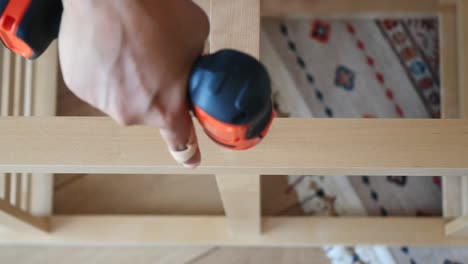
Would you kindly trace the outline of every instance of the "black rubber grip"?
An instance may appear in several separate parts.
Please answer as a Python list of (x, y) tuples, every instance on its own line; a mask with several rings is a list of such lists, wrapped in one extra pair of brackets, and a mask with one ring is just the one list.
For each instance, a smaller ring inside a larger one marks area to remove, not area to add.
[(58, 37), (58, 36), (63, 8), (61, 0), (32, 0), (22, 19), (16, 35), (31, 47), (34, 53), (32, 59), (39, 57), (48, 47), (52, 41)]

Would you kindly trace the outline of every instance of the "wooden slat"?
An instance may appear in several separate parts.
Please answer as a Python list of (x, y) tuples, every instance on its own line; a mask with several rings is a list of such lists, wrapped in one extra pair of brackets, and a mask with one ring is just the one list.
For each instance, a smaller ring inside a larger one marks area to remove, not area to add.
[(11, 193), (11, 174), (9, 173), (5, 173), (4, 176), (4, 198), (6, 201), (10, 201)]
[[(24, 205), (25, 211), (31, 213), (32, 195), (32, 174), (28, 173), (27, 175), (26, 173), (26, 189), (24, 193), (23, 194)], [(32, 214), (36, 216), (38, 215)], [(53, 183), (50, 184), (53, 185)]]
[(0, 172), (7, 172), (109, 173), (164, 174), (182, 174), (186, 173), (205, 174), (269, 174), (352, 175), (368, 174), (373, 175), (443, 175), (452, 176), (468, 175), (468, 120), (406, 120), (316, 119), (276, 119), (269, 134), (259, 146), (247, 151), (231, 151), (220, 147), (207, 138), (197, 124), (197, 130), (204, 155), (203, 163), (199, 169), (191, 170), (180, 167), (165, 150), (163, 141), (153, 129), (146, 127), (122, 127), (107, 118), (66, 118), (62, 117), (34, 118), (0, 118), (0, 149), (11, 149), (8, 153), (0, 152)]
[[(260, 0), (211, 0), (211, 27), (210, 44), (211, 52), (215, 52), (220, 49), (227, 48), (232, 48), (240, 50), (253, 56), (259, 59), (260, 47)], [(261, 233), (261, 225), (260, 220), (261, 216), (260, 195), (260, 175), (239, 174), (237, 175), (217, 175), (216, 179), (218, 187), (223, 203), (224, 209), (230, 225), (230, 228), (235, 235), (249, 236)]]
[[(13, 99), (10, 103), (11, 105), (12, 111), (11, 115), (16, 116), (22, 116), (24, 108), (24, 88), (25, 82), (24, 78), (25, 68), (25, 60), (19, 55), (15, 54), (13, 57), (14, 63), (10, 66), (14, 77), (11, 84), (10, 84), (13, 88), (12, 93), (13, 91)], [(22, 180), (23, 174), (17, 173), (12, 175), (14, 184), (14, 197), (11, 197), (12, 204), (21, 210), (22, 198)]]
[[(14, 91), (13, 87), (14, 79), (14, 59), (13, 54), (9, 51), (3, 48), (2, 57), (1, 91), (2, 97), (1, 95), (0, 111), (2, 116), (8, 116), (13, 114), (13, 105)], [(9, 202), (11, 199), (11, 186), (13, 174), (7, 173), (6, 172), (5, 177), (4, 193), (5, 201)]]
[(12, 114), (13, 89), (14, 75), (14, 61), (13, 54), (9, 51), (4, 51), (2, 59), (2, 76), (1, 85), (2, 92), (1, 103), (0, 108), (1, 106), (1, 112), (3, 116), (7, 116)]
[(51, 218), (51, 233), (46, 235), (25, 233), (21, 234), (0, 230), (0, 244), (20, 244), (63, 245), (113, 245), (124, 246), (163, 245), (186, 246), (212, 245), (225, 246), (267, 246), (296, 247), (307, 246), (340, 245), (350, 246), (355, 245), (426, 246), (443, 246), (468, 245), (468, 238), (448, 236), (444, 236), (444, 226), (447, 220), (436, 218), (333, 218), (309, 217), (273, 217), (263, 218), (264, 228), (264, 233), (259, 235), (236, 237), (229, 232), (228, 224), (225, 217), (211, 216), (202, 217), (126, 216), (55, 216)]
[(18, 55), (15, 55), (14, 58), (15, 61), (14, 66), (13, 99), (13, 106), (12, 104), (13, 111), (12, 115), (15, 116), (21, 116), (23, 115), (24, 103), (24, 74), (25, 62), (23, 58)]
[[(458, 47), (457, 32), (457, 20), (456, 7), (450, 12), (442, 13), (440, 17), (440, 26), (439, 30), (440, 34), (441, 64), (441, 82), (442, 104), (442, 118), (459, 118), (460, 114), (458, 80), (459, 82), (457, 47)], [(462, 177), (443, 177), (442, 191), (443, 199), (443, 215), (446, 217), (456, 217), (461, 216), (462, 210), (461, 183)]]
[(12, 230), (15, 232), (25, 232), (34, 233), (41, 232), (49, 230), (49, 222), (47, 218), (42, 218), (31, 216), (30, 214), (19, 209), (10, 204), (6, 201), (0, 199), (0, 226), (6, 227), (10, 230)]
[(22, 174), (16, 174), (15, 177), (16, 178), (15, 181), (15, 203), (14, 203), (17, 208), (21, 209), (22, 199)]
[(468, 11), (468, 1), (461, 0), (458, 4), (457, 22), (458, 36), (458, 53), (459, 71), (460, 107), (460, 118), (468, 118), (468, 103), (466, 104), (463, 102), (468, 102), (468, 88), (464, 88), (468, 86), (468, 76), (465, 75), (468, 73), (468, 52), (465, 47), (468, 47), (468, 18), (466, 15)]
[[(467, 63), (468, 55), (466, 48), (468, 44), (468, 19), (465, 14), (468, 10), (468, 1), (460, 0), (457, 3), (457, 22), (458, 44), (457, 50), (458, 52), (459, 91), (460, 99), (459, 97), (460, 117), (464, 119), (468, 118), (468, 75), (468, 67)], [(458, 218), (446, 226), (446, 231), (447, 235), (466, 235), (466, 229), (468, 229), (468, 222), (466, 217), (461, 217), (468, 214), (468, 179), (466, 175), (450, 183), (449, 187), (459, 184), (459, 187), (453, 187), (454, 193), (451, 198), (453, 197), (453, 201), (446, 201), (454, 203), (453, 208), (459, 211), (454, 212)], [(456, 197), (458, 191), (461, 193)]]
[(457, 19), (456, 8), (453, 8), (453, 10), (449, 12), (445, 12), (440, 15), (439, 25), (440, 43), (441, 63), (440, 64), (441, 77), (442, 113), (441, 112), (443, 118), (460, 118), (460, 112), (460, 100), (459, 80), (458, 49), (457, 26)]
[(445, 229), (445, 234), (449, 236), (453, 236), (468, 237), (468, 224), (467, 226), (468, 220), (468, 216), (464, 215), (446, 224)]
[[(32, 86), (31, 103), (31, 115), (38, 116), (55, 116), (56, 109), (58, 74), (59, 70), (58, 57), (58, 46), (57, 41), (54, 41), (41, 57), (35, 61), (30, 69), (31, 73), (27, 75)], [(31, 196), (30, 201), (31, 206), (30, 211), (34, 216), (48, 216), (52, 214), (53, 192), (53, 174), (34, 174), (30, 184), (31, 185), (29, 195)]]
[(226, 216), (227, 216), (230, 228), (234, 235), (247, 235), (249, 236), (261, 233), (261, 220), (260, 185), (260, 175), (246, 175), (240, 174), (238, 175), (217, 175), (216, 179), (218, 187), (223, 203)]
[(310, 17), (314, 16), (339, 17), (344, 17), (373, 18), (377, 17), (390, 16), (394, 18), (399, 17), (414, 17), (418, 15), (427, 16), (434, 16), (439, 12), (443, 12), (452, 7), (448, 6), (455, 3), (448, 3), (450, 2), (441, 3), (437, 0), (413, 0), (409, 1), (405, 0), (355, 0), (351, 1), (347, 0), (290, 0), (286, 1), (282, 0), (261, 0), (261, 10), (262, 16), (273, 17)]
[[(25, 61), (24, 76), (24, 92), (23, 115), (27, 117), (32, 116), (33, 100), (33, 74), (34, 64), (32, 60)], [(23, 205), (22, 205), (26, 212), (30, 212), (31, 208), (32, 186), (32, 180), (31, 175), (32, 174), (28, 173), (23, 175), (23, 180), (22, 197)], [(53, 87), (50, 88), (53, 89)]]
[[(9, 55), (6, 52), (6, 48), (2, 48), (0, 51), (0, 71), (2, 79), (1, 81), (0, 98), (0, 116), (8, 116), (9, 94), (9, 84), (5, 82), (4, 75), (4, 63), (5, 65), (4, 58)], [(10, 183), (8, 174), (0, 174), (1, 182), (0, 186), (2, 193), (2, 198), (9, 201), (10, 193)]]
[(46, 52), (36, 61), (34, 62), (34, 66), (32, 72), (32, 84), (34, 88), (33, 95), (33, 102), (32, 114), (35, 116), (54, 116), (56, 109), (57, 86), (58, 76), (58, 51), (57, 42), (55, 41), (50, 46)]
[(260, 5), (259, 0), (240, 0), (236, 1), (222, 0), (211, 0), (211, 23), (210, 44), (211, 52), (215, 52), (221, 49), (228, 48), (232, 48), (240, 50), (258, 58), (260, 51)]
[(31, 185), (29, 193), (30, 197), (30, 209), (29, 211), (32, 215), (40, 217), (44, 217), (52, 215), (53, 211), (53, 178), (51, 174), (32, 174)]

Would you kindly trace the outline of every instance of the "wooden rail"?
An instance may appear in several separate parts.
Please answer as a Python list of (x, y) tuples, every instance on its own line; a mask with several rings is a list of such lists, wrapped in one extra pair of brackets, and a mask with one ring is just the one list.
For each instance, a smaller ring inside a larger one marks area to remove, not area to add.
[(0, 148), (12, 150), (0, 153), (0, 172), (106, 173), (128, 173), (147, 174), (158, 173), (171, 174), (188, 173), (203, 174), (212, 173), (217, 174), (248, 173), (261, 174), (289, 174), (358, 175), (362, 174), (377, 175), (446, 175), (450, 176), (468, 174), (468, 120), (393, 120), (333, 119), (277, 119), (268, 135), (262, 144), (249, 151), (236, 152), (219, 147), (206, 137), (199, 128), (200, 144), (204, 155), (202, 167), (195, 170), (182, 169), (166, 152), (165, 146), (155, 129), (144, 127), (120, 127), (108, 118), (89, 118), (33, 117), (31, 118), (0, 118)]
[(43, 245), (89, 245), (142, 246), (147, 245), (168, 246), (198, 246), (202, 245), (229, 246), (271, 246), (294, 247), (333, 245), (381, 245), (398, 246), (403, 244), (409, 246), (433, 246), (437, 245), (452, 246), (468, 245), (468, 237), (453, 237), (445, 236), (444, 231), (446, 220), (434, 218), (393, 218), (349, 217), (345, 218), (301, 217), (266, 217), (262, 219), (264, 233), (247, 236), (238, 236), (230, 232), (229, 224), (226, 218), (222, 216), (115, 216), (97, 215), (95, 216), (57, 216), (51, 217), (51, 230), (50, 234), (32, 233), (19, 234), (5, 230), (0, 230), (0, 244)]

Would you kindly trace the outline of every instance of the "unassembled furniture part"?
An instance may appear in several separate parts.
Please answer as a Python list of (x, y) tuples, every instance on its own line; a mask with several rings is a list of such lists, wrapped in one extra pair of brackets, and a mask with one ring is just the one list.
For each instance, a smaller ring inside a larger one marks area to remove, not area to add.
[[(264, 16), (389, 17), (438, 15), (440, 22), (442, 63), (443, 117), (448, 119), (438, 120), (276, 119), (269, 135), (260, 146), (245, 152), (234, 152), (217, 147), (199, 130), (200, 142), (203, 152), (203, 165), (195, 171), (189, 171), (177, 165), (171, 158), (157, 132), (150, 128), (140, 127), (121, 128), (107, 118), (1, 118), (0, 123), (0, 148), (7, 151), (0, 152), (0, 171), (6, 173), (72, 173), (215, 174), (225, 211), (226, 216), (165, 216), (97, 215), (36, 217), (4, 200), (0, 204), (0, 222), (6, 227), (0, 230), (0, 242), (12, 244), (46, 244), (161, 245), (299, 246), (372, 244), (393, 245), (468, 245), (468, 181), (468, 140), (468, 121), (448, 118), (468, 118), (468, 53), (465, 49), (468, 45), (468, 0), (270, 0), (197, 0), (211, 18), (210, 50), (214, 51), (224, 48), (237, 48), (258, 57), (260, 50), (260, 18)], [(260, 175), (267, 177), (272, 174), (347, 175), (444, 175), (443, 190), (444, 216), (440, 218), (290, 217), (262, 217), (260, 207)]]

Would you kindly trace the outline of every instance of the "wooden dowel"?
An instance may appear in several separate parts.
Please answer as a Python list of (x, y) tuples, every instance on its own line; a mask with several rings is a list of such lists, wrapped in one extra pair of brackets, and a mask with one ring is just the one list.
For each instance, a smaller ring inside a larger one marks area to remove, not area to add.
[(21, 209), (22, 199), (22, 174), (15, 174), (15, 200), (14, 204), (17, 208)]
[[(9, 85), (13, 87), (13, 101), (11, 101), (12, 109), (12, 116), (22, 116), (24, 107), (24, 67), (25, 63), (23, 58), (19, 55), (15, 54), (14, 57), (13, 82)], [(22, 173), (17, 173), (13, 175), (15, 182), (14, 204), (17, 208), (21, 209), (22, 199)]]
[(11, 88), (11, 85), (13, 77), (12, 61), (12, 56), (11, 52), (7, 51), (4, 50), (3, 56), (2, 59), (2, 72), (1, 77), (2, 75), (1, 85), (2, 85), (1, 89), (2, 95), (1, 100), (1, 110), (2, 116), (7, 116), (11, 114), (12, 114), (10, 110), (11, 108), (11, 99), (12, 93), (10, 92)]
[(15, 61), (13, 86), (14, 90), (13, 95), (13, 111), (12, 115), (15, 116), (21, 116), (23, 113), (23, 105), (24, 99), (23, 95), (24, 87), (24, 59), (18, 55), (15, 55), (14, 59)]
[[(14, 65), (13, 54), (8, 50), (4, 48), (2, 53), (1, 82), (1, 103), (0, 107), (1, 116), (8, 116), (13, 114), (13, 103), (12, 105), (13, 97), (13, 91), (14, 69)], [(11, 193), (12, 195), (12, 174), (6, 172), (5, 176), (4, 197), (6, 202), (10, 203), (12, 198)]]
[(11, 175), (10, 173), (6, 173), (4, 183), (5, 181), (4, 190), (4, 200), (8, 202), (10, 202), (11, 198)]
[(25, 173), (26, 179), (26, 190), (24, 194), (24, 199), (25, 203), (24, 207), (26, 212), (31, 212), (31, 208), (32, 200), (31, 202), (32, 196), (32, 174), (28, 173), (26, 175)]
[[(2, 173), (0, 175), (0, 188), (1, 196), (0, 196), (2, 199), (6, 199), (5, 192), (6, 185), (5, 180), (6, 175)], [(3, 78), (3, 59), (4, 53), (6, 49), (4, 48), (0, 48), (0, 78), (4, 79)], [(8, 96), (3, 94), (3, 88), (0, 88), (0, 116), (4, 116), (5, 114), (2, 110), (4, 101), (2, 98), (6, 96)], [(3, 85), (3, 83), (0, 83), (0, 85), (4, 86)]]
[(22, 111), (24, 116), (31, 116), (32, 114), (33, 102), (33, 61), (29, 60), (27, 60), (26, 62), (25, 60), (24, 71), (24, 90), (23, 109)]
[[(260, 0), (211, 0), (211, 24), (210, 47), (212, 52), (225, 48), (234, 48), (248, 53), (259, 59), (260, 45)], [(251, 235), (260, 234), (261, 230), (260, 181), (260, 175), (238, 174), (234, 175), (216, 175), (216, 179), (219, 191), (223, 202), (224, 208), (231, 230), (236, 236), (243, 235)]]

